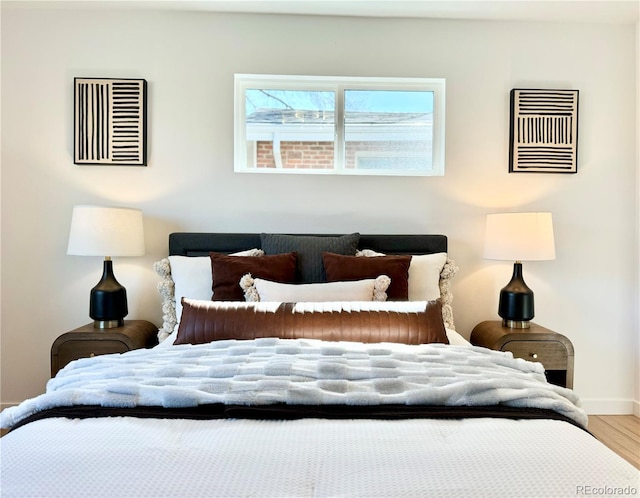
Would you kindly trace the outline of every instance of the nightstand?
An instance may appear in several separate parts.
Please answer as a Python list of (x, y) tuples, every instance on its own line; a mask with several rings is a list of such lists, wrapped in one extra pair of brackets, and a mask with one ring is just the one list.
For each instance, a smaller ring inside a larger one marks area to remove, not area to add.
[(529, 329), (521, 329), (504, 327), (501, 321), (484, 321), (474, 327), (469, 341), (474, 345), (486, 347), (490, 349), (512, 352), (514, 357), (542, 363), (545, 369), (545, 373), (549, 382), (558, 385), (569, 388), (573, 388), (574, 356), (573, 345), (567, 337), (532, 322)]
[(122, 353), (135, 349), (152, 347), (158, 343), (157, 338), (158, 328), (150, 322), (142, 320), (125, 320), (124, 326), (107, 329), (98, 329), (94, 327), (93, 322), (60, 335), (54, 342), (51, 349), (51, 373), (52, 377), (70, 361), (81, 358), (113, 353)]

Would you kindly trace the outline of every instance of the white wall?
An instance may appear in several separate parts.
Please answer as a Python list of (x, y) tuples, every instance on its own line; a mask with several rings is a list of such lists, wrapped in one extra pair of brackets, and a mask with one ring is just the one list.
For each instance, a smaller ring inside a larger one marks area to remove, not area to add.
[[(446, 233), (450, 238), (450, 254), (461, 268), (454, 285), (457, 329), (467, 338), (476, 322), (496, 318), (497, 293), (510, 277), (511, 265), (481, 259), (485, 214), (517, 210), (551, 210), (555, 216), (557, 260), (525, 264), (525, 277), (536, 293), (536, 322), (568, 335), (577, 350), (575, 388), (591, 412), (630, 412), (636, 390), (638, 317), (637, 166), (636, 74), (637, 54), (634, 26), (274, 16), (164, 12), (13, 8), (2, 2), (2, 403), (13, 403), (41, 392), (48, 378), (50, 345), (59, 334), (88, 322), (88, 292), (100, 277), (101, 259), (65, 255), (72, 205), (86, 203), (139, 207), (145, 212), (147, 255), (143, 258), (115, 260), (116, 276), (128, 288), (130, 316), (160, 323), (161, 314), (152, 263), (166, 255), (168, 234), (173, 231), (230, 231), (408, 233)], [(438, 178), (380, 178), (233, 174), (233, 76), (235, 72), (367, 76), (443, 77), (447, 79), (446, 176)], [(145, 168), (75, 166), (72, 161), (72, 77), (145, 77), (149, 85), (149, 166)], [(580, 89), (579, 170), (578, 175), (508, 174), (509, 90), (515, 87)]]

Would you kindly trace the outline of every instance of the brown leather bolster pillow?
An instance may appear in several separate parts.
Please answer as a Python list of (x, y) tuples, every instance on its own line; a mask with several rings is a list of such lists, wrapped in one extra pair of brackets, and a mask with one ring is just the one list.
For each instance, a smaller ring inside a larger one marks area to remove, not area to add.
[[(440, 301), (425, 302), (424, 310), (414, 311), (395, 311), (392, 303), (379, 307), (373, 306), (354, 311), (354, 306), (348, 305), (349, 310), (336, 308), (326, 311), (328, 305), (318, 303), (318, 310), (314, 310), (312, 304), (305, 303), (296, 307), (296, 303), (254, 303), (201, 301), (182, 298), (183, 311), (175, 344), (198, 344), (227, 339), (251, 339), (265, 337), (276, 337), (286, 339), (306, 338), (333, 341), (352, 341), (369, 343), (382, 342), (391, 342), (409, 344), (440, 343), (449, 344), (443, 322)], [(302, 307), (307, 311), (293, 311)]]

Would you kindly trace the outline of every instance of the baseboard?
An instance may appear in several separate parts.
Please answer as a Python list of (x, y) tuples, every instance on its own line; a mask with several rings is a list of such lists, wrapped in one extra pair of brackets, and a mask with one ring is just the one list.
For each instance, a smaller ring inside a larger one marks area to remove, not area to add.
[(16, 403), (0, 403), (0, 411), (10, 407), (15, 406), (19, 404), (19, 402), (14, 402)]
[(587, 414), (592, 415), (620, 415), (635, 414), (636, 416), (640, 416), (640, 402), (629, 399), (630, 400), (618, 399), (594, 399), (582, 398), (582, 405)]

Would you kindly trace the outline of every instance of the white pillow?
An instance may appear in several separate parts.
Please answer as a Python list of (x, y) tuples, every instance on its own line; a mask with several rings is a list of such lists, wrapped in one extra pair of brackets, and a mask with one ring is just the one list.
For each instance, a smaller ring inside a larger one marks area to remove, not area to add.
[[(432, 300), (440, 298), (442, 302), (443, 318), (447, 328), (455, 330), (453, 311), (451, 305), (453, 298), (450, 288), (452, 278), (458, 270), (454, 262), (447, 257), (446, 252), (423, 255), (413, 255), (408, 272), (408, 300), (413, 301)], [(366, 249), (356, 251), (356, 256), (369, 257), (384, 256), (385, 254)]]
[[(154, 269), (163, 279), (158, 285), (158, 289), (163, 297), (163, 326), (159, 332), (158, 336), (160, 343), (172, 332), (178, 328), (182, 311), (181, 298), (185, 297), (200, 300), (211, 300), (213, 283), (210, 256), (204, 256), (191, 257), (185, 256), (170, 256), (154, 264)], [(263, 256), (265, 252), (260, 249), (251, 249), (231, 254), (235, 256)]]
[[(440, 279), (442, 270), (447, 260), (447, 253), (436, 253), (424, 255), (412, 255), (410, 266), (408, 272), (408, 301), (429, 301), (437, 299), (441, 297), (440, 286)], [(385, 256), (385, 254), (366, 249), (365, 250), (357, 251), (356, 256), (369, 257)]]
[(429, 301), (437, 299), (441, 297), (440, 286), (440, 275), (447, 260), (447, 253), (434, 253), (436, 254), (418, 255), (413, 255), (411, 261), (409, 269), (409, 289), (408, 298), (412, 301), (420, 301), (424, 300)]
[(174, 293), (176, 316), (176, 321), (179, 323), (182, 311), (181, 298), (186, 297), (199, 300), (211, 300), (213, 283), (212, 279), (211, 260), (208, 256), (204, 257), (169, 256), (171, 271), (171, 276), (174, 282)]
[(258, 278), (253, 278), (250, 273), (241, 278), (240, 285), (244, 292), (246, 301), (306, 302), (367, 301), (386, 301), (387, 296), (386, 291), (391, 281), (389, 277), (382, 275), (374, 279), (367, 279), (356, 281), (345, 281), (325, 283), (297, 284), (288, 284), (275, 282)]

